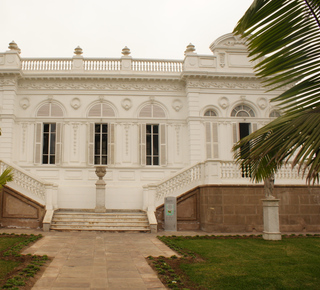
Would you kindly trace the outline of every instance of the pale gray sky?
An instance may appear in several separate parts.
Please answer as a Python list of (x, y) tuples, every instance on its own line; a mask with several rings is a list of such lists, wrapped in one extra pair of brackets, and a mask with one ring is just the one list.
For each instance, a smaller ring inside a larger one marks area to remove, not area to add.
[(0, 52), (7, 51), (9, 42), (14, 40), (20, 48), (22, 57), (72, 57), (74, 49), (79, 45), (84, 51), (84, 57), (121, 57), (121, 49), (127, 45), (131, 50), (131, 57), (136, 58), (183, 59), (186, 46), (190, 43), (195, 44), (197, 54), (210, 54), (209, 45), (216, 39), (222, 35), (231, 32), (238, 21), (253, 1), (250, 0), (128, 0), (0, 0)]

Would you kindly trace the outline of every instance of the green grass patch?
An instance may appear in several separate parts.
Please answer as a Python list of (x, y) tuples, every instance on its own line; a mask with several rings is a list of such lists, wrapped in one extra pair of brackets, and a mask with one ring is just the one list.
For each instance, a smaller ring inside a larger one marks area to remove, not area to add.
[(2, 233), (4, 234), (0, 234), (0, 289), (20, 289), (17, 287), (26, 285), (26, 281), (31, 277), (32, 277), (39, 271), (41, 266), (48, 260), (48, 256), (26, 255), (21, 255), (20, 253), (22, 249), (26, 246), (42, 237), (41, 235), (36, 236), (34, 235), (22, 235), (8, 234)]
[[(261, 238), (221, 237), (206, 238), (202, 237), (158, 237), (163, 241), (185, 257), (172, 264), (175, 273), (179, 273), (179, 278), (186, 281), (190, 281), (189, 285), (166, 284), (171, 288), (176, 289), (190, 288), (188, 289), (319, 289), (320, 281), (320, 237), (305, 237), (285, 238), (281, 241), (266, 241)], [(170, 259), (162, 261), (170, 265)], [(163, 275), (168, 277), (168, 273), (165, 273), (161, 267)]]

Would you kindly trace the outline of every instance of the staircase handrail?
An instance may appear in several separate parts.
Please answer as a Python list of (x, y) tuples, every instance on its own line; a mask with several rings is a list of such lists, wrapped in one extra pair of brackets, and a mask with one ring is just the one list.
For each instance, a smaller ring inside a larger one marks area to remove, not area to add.
[(199, 162), (194, 164), (175, 173), (171, 176), (163, 180), (156, 184), (156, 199), (158, 200), (164, 197), (178, 189), (194, 183), (201, 183), (204, 177), (203, 166), (205, 162)]
[(41, 179), (41, 178), (37, 177), (33, 175), (29, 172), (8, 161), (0, 160), (0, 173), (2, 173), (6, 168), (10, 167), (14, 170), (12, 170), (13, 176), (13, 180), (12, 182), (25, 189), (29, 191), (33, 194), (37, 196), (39, 198), (45, 203), (45, 198), (46, 186), (53, 186), (54, 184)]

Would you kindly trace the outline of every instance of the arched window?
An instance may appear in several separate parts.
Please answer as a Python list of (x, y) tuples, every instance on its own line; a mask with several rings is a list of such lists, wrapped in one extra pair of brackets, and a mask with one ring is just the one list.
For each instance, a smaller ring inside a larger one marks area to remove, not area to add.
[(276, 118), (281, 116), (279, 112), (276, 110), (272, 110), (269, 115), (269, 117)]
[(88, 113), (88, 117), (115, 117), (115, 113), (112, 107), (107, 104), (101, 103), (94, 105), (89, 111)]
[(62, 122), (51, 121), (46, 118), (51, 117), (63, 117), (64, 115), (62, 108), (58, 105), (50, 102), (41, 106), (38, 110), (36, 116), (41, 118), (41, 117), (45, 118), (43, 122), (37, 122), (35, 125), (35, 144), (34, 163), (39, 164), (56, 165), (61, 163), (62, 133)]
[(253, 110), (249, 106), (245, 105), (238, 105), (232, 110), (231, 115), (233, 117), (255, 117), (255, 114)]
[(166, 127), (166, 123), (155, 123), (152, 118), (165, 118), (166, 116), (165, 112), (159, 105), (155, 104), (148, 104), (143, 107), (139, 113), (139, 118), (150, 118), (148, 122), (140, 124), (139, 132), (141, 165), (154, 166), (164, 166), (167, 164)]
[(63, 117), (63, 112), (62, 108), (58, 105), (53, 103), (46, 103), (40, 107), (36, 115), (38, 117)]
[(145, 106), (140, 110), (139, 117), (142, 118), (165, 118), (165, 116), (166, 116), (164, 111), (159, 105), (153, 104), (149, 104)]
[[(110, 165), (114, 164), (115, 132), (115, 124), (109, 122), (105, 120), (101, 122), (90, 122), (89, 127), (89, 146), (88, 165)], [(88, 113), (88, 117), (93, 118), (111, 118), (115, 117), (115, 113), (112, 107), (105, 103), (98, 103), (91, 107)]]
[(204, 116), (215, 117), (213, 116), (218, 116), (218, 114), (212, 109), (208, 109), (204, 114)]

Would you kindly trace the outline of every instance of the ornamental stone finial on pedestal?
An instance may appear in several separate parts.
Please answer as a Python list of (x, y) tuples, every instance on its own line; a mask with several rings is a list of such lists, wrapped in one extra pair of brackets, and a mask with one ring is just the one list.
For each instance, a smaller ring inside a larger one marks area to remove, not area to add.
[(82, 55), (83, 53), (83, 51), (81, 47), (79, 46), (77, 46), (74, 50), (74, 54), (78, 56)]
[(96, 168), (95, 172), (99, 179), (96, 184), (104, 184), (104, 185), (106, 184), (104, 180), (103, 179), (103, 178), (106, 174), (106, 166), (96, 166)]
[(106, 174), (106, 166), (96, 166), (96, 168), (95, 172), (99, 179), (97, 180), (96, 185), (96, 203), (95, 212), (106, 212), (105, 201), (106, 184), (103, 178)]
[(190, 43), (186, 48), (185, 52), (185, 56), (187, 54), (191, 54), (195, 53), (195, 49), (196, 50), (194, 45)]
[(21, 52), (21, 50), (18, 46), (13, 40), (12, 42), (10, 42), (8, 47), (10, 50), (14, 50), (18, 51), (19, 55)]
[(130, 49), (126, 46), (122, 49), (122, 54), (125, 56), (129, 56), (131, 53)]

